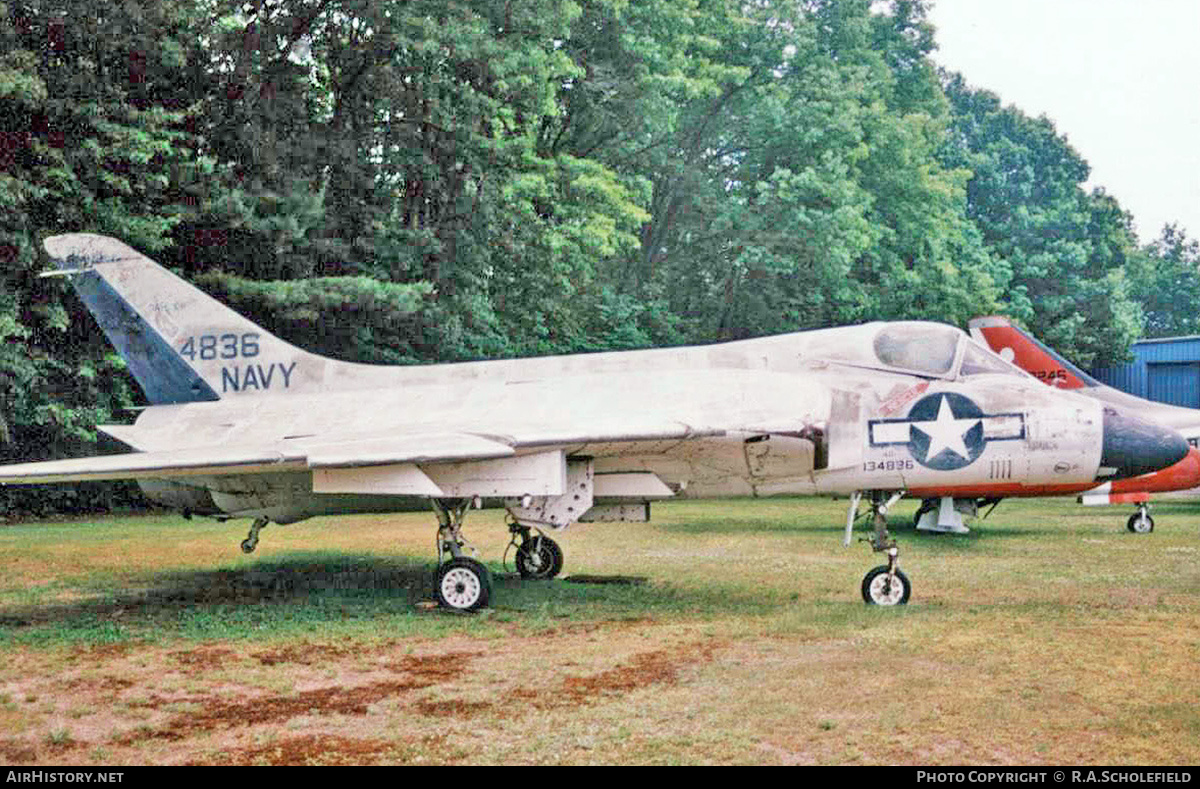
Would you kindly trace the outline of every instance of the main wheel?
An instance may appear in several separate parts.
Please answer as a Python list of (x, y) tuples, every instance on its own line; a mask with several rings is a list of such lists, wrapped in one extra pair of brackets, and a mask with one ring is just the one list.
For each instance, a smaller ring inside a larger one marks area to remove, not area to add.
[(875, 568), (868, 572), (863, 580), (861, 590), (864, 601), (869, 604), (887, 606), (902, 605), (907, 603), (911, 592), (910, 582), (902, 571), (896, 570), (893, 582), (889, 585), (886, 564)]
[(1127, 528), (1130, 532), (1142, 534), (1153, 532), (1154, 527), (1154, 522), (1152, 517), (1141, 511), (1130, 516), (1127, 522)]
[(549, 537), (541, 536), (525, 540), (517, 549), (515, 561), (518, 571), (524, 579), (549, 579), (558, 575), (562, 568), (564, 560), (563, 553), (559, 545)]
[(474, 611), (486, 606), (490, 597), (491, 585), (490, 575), (485, 567), (478, 561), (464, 557), (449, 560), (438, 569), (435, 582), (435, 594), (437, 601), (442, 607), (459, 611)]

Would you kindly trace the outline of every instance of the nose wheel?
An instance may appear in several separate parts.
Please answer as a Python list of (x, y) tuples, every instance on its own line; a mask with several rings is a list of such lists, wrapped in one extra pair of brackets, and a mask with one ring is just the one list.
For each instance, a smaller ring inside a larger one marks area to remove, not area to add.
[(1127, 530), (1133, 533), (1142, 534), (1151, 533), (1154, 529), (1154, 523), (1153, 518), (1149, 515), (1147, 506), (1143, 504), (1138, 506), (1138, 512), (1133, 514), (1127, 521)]
[[(888, 531), (886, 513), (903, 495), (903, 491), (895, 493), (885, 501), (882, 492), (874, 491), (871, 495), (871, 504), (869, 512), (872, 517), (873, 533), (864, 539), (870, 543), (873, 551), (886, 553), (889, 563), (874, 568), (865, 575), (861, 585), (862, 597), (867, 604), (886, 606), (904, 605), (908, 602), (911, 592), (911, 585), (907, 577), (898, 567), (899, 547)], [(849, 545), (854, 522), (859, 517), (858, 508), (862, 493), (856, 493), (852, 496), (848, 514), (844, 544)]]
[(911, 585), (905, 574), (897, 568), (890, 571), (888, 565), (881, 565), (868, 572), (863, 580), (861, 590), (864, 601), (870, 604), (885, 606), (901, 605), (906, 604), (911, 593)]

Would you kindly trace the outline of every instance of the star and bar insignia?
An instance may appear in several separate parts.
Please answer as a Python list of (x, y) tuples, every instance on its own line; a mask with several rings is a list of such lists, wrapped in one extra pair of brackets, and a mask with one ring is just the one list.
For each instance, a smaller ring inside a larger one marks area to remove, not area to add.
[(982, 454), (988, 441), (1024, 439), (1025, 435), (1024, 415), (1020, 413), (985, 414), (970, 398), (953, 392), (941, 392), (925, 396), (914, 404), (907, 417), (868, 420), (868, 439), (872, 447), (905, 445), (915, 460), (923, 466), (937, 470), (954, 470), (970, 465)]

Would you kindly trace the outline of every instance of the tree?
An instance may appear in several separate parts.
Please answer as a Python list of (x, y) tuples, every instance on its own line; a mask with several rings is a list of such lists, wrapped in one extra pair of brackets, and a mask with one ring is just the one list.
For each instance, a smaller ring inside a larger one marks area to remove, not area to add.
[[(80, 453), (97, 447), (96, 427), (135, 402), (131, 380), (90, 319), (72, 320), (79, 303), (61, 281), (38, 280), (41, 238), (54, 233), (85, 229), (117, 235), (150, 252), (169, 244), (169, 231), (184, 210), (171, 187), (173, 173), (191, 166), (194, 141), (183, 126), (186, 114), (172, 76), (196, 45), (187, 28), (195, 18), (187, 3), (169, 2), (96, 6), (72, 1), (19, 0), (0, 6), (0, 426), (0, 457), (33, 459)], [(68, 507), (81, 496), (78, 488), (58, 491), (58, 506)], [(6, 490), (8, 506), (41, 496)]]
[(945, 165), (969, 169), (973, 174), (967, 185), (967, 215), (979, 230), (989, 253), (1013, 272), (1009, 289), (1002, 296), (1003, 308), (1048, 344), (1084, 367), (1121, 362), (1140, 329), (1140, 312), (1128, 295), (1124, 272), (1125, 261), (1136, 248), (1130, 216), (1111, 197), (1098, 190), (1088, 195), (1081, 186), (1088, 176), (1089, 166), (1057, 131), (1049, 118), (1031, 119), (1015, 107), (1002, 107), (996, 94), (969, 87), (959, 75), (947, 75), (944, 88), (953, 108), (951, 135), (940, 156)]
[[(656, 93), (647, 77), (638, 89), (615, 90), (619, 111), (606, 115), (580, 97), (588, 112), (568, 113), (574, 129), (565, 138), (594, 144), (591, 155), (615, 164), (632, 163), (651, 180), (650, 218), (643, 228), (639, 252), (618, 264), (619, 291), (645, 303), (663, 304), (684, 322), (687, 338), (714, 340), (887, 317), (918, 317), (960, 321), (991, 306), (1008, 273), (983, 252), (978, 232), (964, 219), (966, 172), (944, 168), (935, 158), (948, 110), (925, 54), (930, 45), (920, 3), (897, 3), (891, 15), (873, 13), (868, 2), (761, 3), (748, 5), (697, 2), (635, 15), (615, 13), (587, 28), (606, 46), (587, 49), (590, 74), (652, 74), (659, 63), (673, 64), (672, 80)], [(640, 31), (661, 29), (671, 14), (687, 15), (679, 33), (642, 50)], [(633, 122), (623, 131), (617, 121), (629, 117), (653, 119)]]
[(1200, 301), (1200, 241), (1188, 238), (1186, 232), (1177, 225), (1169, 224), (1164, 226), (1159, 237), (1142, 251), (1130, 265), (1131, 296), (1140, 305), (1145, 318), (1144, 336), (1151, 338), (1200, 334), (1200, 312), (1196, 309)]

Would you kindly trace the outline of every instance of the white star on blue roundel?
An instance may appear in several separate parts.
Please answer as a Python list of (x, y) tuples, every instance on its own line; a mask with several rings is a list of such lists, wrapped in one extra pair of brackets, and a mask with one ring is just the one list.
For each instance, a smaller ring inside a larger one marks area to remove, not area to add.
[(958, 393), (946, 392), (929, 395), (916, 402), (908, 415), (910, 433), (907, 446), (914, 459), (926, 467), (938, 470), (953, 470), (967, 466), (976, 460), (985, 448), (983, 412), (973, 401)]
[(1019, 412), (986, 414), (969, 397), (953, 392), (938, 392), (924, 396), (915, 403), (905, 418), (888, 417), (868, 420), (868, 441), (871, 448), (882, 449), (903, 446), (920, 465), (937, 471), (952, 471), (970, 465), (982, 454), (990, 441), (1025, 440), (1024, 415)]

